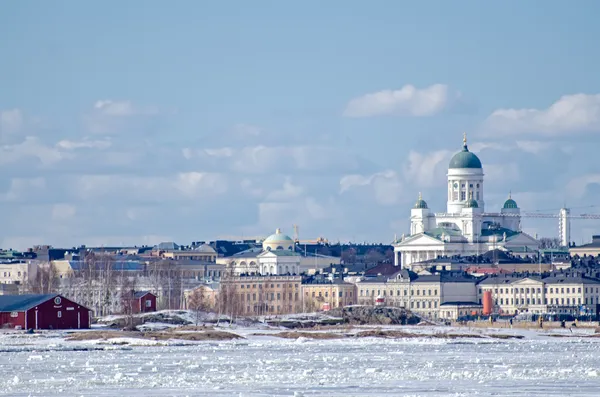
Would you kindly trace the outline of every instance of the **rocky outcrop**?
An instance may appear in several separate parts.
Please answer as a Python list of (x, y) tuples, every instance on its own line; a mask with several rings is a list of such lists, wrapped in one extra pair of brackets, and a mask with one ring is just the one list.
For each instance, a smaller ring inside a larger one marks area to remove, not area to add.
[(342, 308), (337, 308), (330, 310), (327, 314), (334, 317), (338, 317), (344, 319), (344, 323), (348, 324), (369, 325), (375, 324), (388, 325), (408, 325), (417, 324), (422, 320), (417, 316), (402, 308), (374, 306), (350, 306)]

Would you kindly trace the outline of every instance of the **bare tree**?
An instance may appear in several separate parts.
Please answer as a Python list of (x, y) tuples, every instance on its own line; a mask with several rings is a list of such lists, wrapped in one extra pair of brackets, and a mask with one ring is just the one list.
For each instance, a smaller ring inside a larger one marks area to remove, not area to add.
[(364, 259), (366, 263), (371, 264), (378, 264), (384, 261), (385, 259), (385, 255), (384, 255), (376, 249), (372, 247), (365, 255)]
[(135, 277), (130, 277), (126, 276), (121, 278), (121, 308), (122, 314), (126, 315), (126, 328), (129, 330), (133, 329), (133, 321), (135, 310), (135, 305), (137, 304), (135, 296), (136, 281)]
[(43, 294), (47, 294), (52, 293), (57, 291), (59, 287), (59, 280), (58, 273), (55, 266), (50, 262), (40, 264), (34, 281), (31, 287), (32, 292), (37, 293)]
[(559, 238), (551, 238), (543, 237), (539, 239), (540, 245), (540, 249), (556, 249), (560, 248), (561, 244), (561, 242)]
[(231, 281), (227, 279), (221, 281), (219, 293), (217, 302), (219, 321), (222, 314), (224, 314), (229, 317), (231, 326), (236, 316), (240, 312), (239, 302), (240, 304), (239, 296), (237, 293), (237, 289), (235, 284)]
[(207, 305), (206, 300), (206, 289), (204, 286), (200, 286), (192, 291), (188, 296), (187, 300), (187, 304), (188, 308), (196, 312), (196, 326), (198, 326), (199, 320), (199, 315), (201, 310), (205, 309)]

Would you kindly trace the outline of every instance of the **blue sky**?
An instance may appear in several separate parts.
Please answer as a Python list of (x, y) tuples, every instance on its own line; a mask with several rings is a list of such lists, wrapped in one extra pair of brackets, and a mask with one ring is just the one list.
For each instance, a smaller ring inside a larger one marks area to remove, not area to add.
[[(597, 47), (599, 3), (581, 0), (576, 7), (557, 1), (529, 2), (430, 1), (413, 3), (394, 1), (215, 2), (179, 1), (172, 4), (157, 1), (51, 2), (23, 1), (4, 6), (0, 18), (0, 214), (4, 220), (0, 235), (1, 246), (23, 248), (39, 242), (67, 246), (79, 244), (153, 244), (165, 239), (185, 242), (222, 236), (267, 235), (278, 226), (292, 234), (292, 224), (299, 224), (302, 239), (323, 236), (331, 240), (388, 241), (408, 228), (409, 209), (420, 190), (433, 210), (445, 209), (445, 172), (450, 155), (460, 148), (463, 130), (469, 134), (470, 147), (481, 157), (486, 175), (486, 209), (492, 211), (501, 205), (510, 189), (524, 211), (548, 210), (554, 214), (565, 202), (576, 213), (595, 213), (600, 191), (600, 168), (595, 157), (600, 138), (600, 82)], [(546, 237), (557, 235), (557, 220), (524, 219), (524, 231)], [(598, 221), (573, 221), (573, 238), (579, 243), (600, 230)]]

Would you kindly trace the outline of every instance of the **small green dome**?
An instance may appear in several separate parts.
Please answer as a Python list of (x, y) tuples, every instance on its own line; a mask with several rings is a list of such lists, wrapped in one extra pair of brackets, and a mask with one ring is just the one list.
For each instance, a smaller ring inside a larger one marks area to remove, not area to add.
[(478, 208), (478, 204), (476, 200), (472, 199), (471, 199), (467, 201), (465, 205), (466, 208)]
[(415, 204), (414, 209), (428, 209), (427, 203), (422, 199), (421, 193), (419, 193), (419, 195), (418, 199)]
[(463, 140), (463, 149), (459, 152), (454, 155), (451, 160), (449, 164), (449, 169), (459, 169), (463, 168), (480, 169), (482, 168), (482, 164), (479, 158), (468, 150), (467, 142), (465, 133)]
[(503, 207), (505, 209), (517, 209), (518, 207), (516, 201), (515, 201), (511, 198), (510, 198), (506, 200)]

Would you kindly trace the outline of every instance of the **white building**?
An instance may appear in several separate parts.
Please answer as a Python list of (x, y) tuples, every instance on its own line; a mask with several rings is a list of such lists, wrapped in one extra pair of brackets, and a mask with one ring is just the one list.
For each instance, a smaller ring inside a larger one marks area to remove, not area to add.
[(520, 209), (510, 195), (499, 212), (486, 212), (484, 197), (484, 174), (481, 161), (476, 155), (469, 151), (465, 133), (462, 150), (454, 155), (450, 161), (447, 176), (447, 212), (437, 213), (431, 212), (420, 194), (415, 206), (411, 211), (409, 236), (397, 240), (394, 244), (396, 266), (409, 267), (413, 263), (435, 258), (439, 256), (468, 255), (476, 255), (495, 249), (536, 251), (539, 247), (538, 241), (521, 230), (521, 222)]
[(339, 265), (342, 258), (319, 254), (302, 249), (302, 246), (298, 246), (294, 240), (286, 234), (282, 233), (281, 229), (277, 229), (275, 233), (263, 240), (261, 248), (251, 248), (233, 255), (224, 257), (220, 257), (215, 260), (217, 264), (225, 265), (234, 275), (271, 275), (278, 274), (285, 275), (289, 274), (314, 273), (319, 270), (326, 268), (332, 265)]
[(253, 249), (242, 252), (230, 258), (225, 258), (228, 271), (237, 276), (244, 274), (247, 275), (295, 275), (300, 274), (300, 254), (294, 251), (295, 243), (290, 237), (282, 233), (278, 228), (276, 232), (265, 239), (262, 244), (262, 250), (258, 249)]

